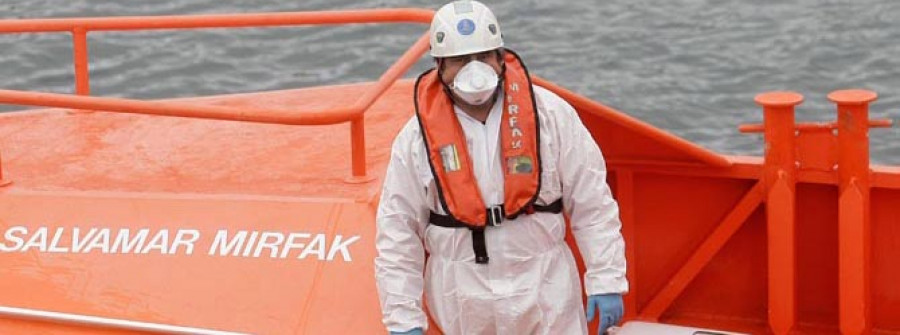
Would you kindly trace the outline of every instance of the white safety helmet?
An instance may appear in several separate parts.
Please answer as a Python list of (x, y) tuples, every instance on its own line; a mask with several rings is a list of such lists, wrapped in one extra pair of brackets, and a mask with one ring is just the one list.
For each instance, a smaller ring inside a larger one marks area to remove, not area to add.
[(430, 34), (431, 56), (436, 57), (449, 57), (476, 53), (496, 49), (503, 46), (500, 28), (495, 16), (485, 5), (477, 1), (467, 0), (460, 0), (446, 4), (436, 12), (431, 23)]

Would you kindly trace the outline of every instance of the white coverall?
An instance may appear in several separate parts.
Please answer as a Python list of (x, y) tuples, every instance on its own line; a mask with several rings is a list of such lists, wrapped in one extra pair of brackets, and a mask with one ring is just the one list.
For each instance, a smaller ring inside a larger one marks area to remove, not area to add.
[[(570, 249), (564, 241), (566, 229), (563, 215), (543, 212), (522, 216), (495, 227), (486, 227), (485, 236), (489, 264), (475, 263), (470, 229), (435, 226), (428, 223), (429, 211), (445, 214), (441, 208), (418, 123), (414, 115), (395, 139), (377, 214), (376, 257), (376, 279), (385, 325), (391, 331), (404, 331), (418, 327), (427, 330), (428, 323), (422, 302), (423, 289), (428, 311), (445, 334), (496, 334), (500, 335), (545, 334), (551, 335), (586, 334), (587, 330), (577, 266)], [(601, 152), (571, 106), (555, 94), (535, 85), (534, 92), (540, 120), (542, 172), (538, 204), (546, 205), (562, 197), (565, 212), (571, 219), (572, 229), (586, 265), (585, 290), (588, 295), (626, 292), (624, 245), (617, 205), (606, 182), (607, 173)], [(503, 96), (500, 96), (483, 125), (457, 108), (456, 113), (464, 131), (476, 178), (486, 206), (503, 203), (504, 178), (498, 143)]]

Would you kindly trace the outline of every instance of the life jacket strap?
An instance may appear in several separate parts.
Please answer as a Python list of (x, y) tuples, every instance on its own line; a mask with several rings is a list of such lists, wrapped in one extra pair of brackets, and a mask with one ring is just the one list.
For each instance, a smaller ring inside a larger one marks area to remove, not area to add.
[[(497, 205), (486, 208), (486, 218), (485, 226), (481, 227), (473, 227), (455, 219), (449, 215), (443, 215), (432, 212), (430, 213), (429, 222), (438, 226), (450, 228), (469, 228), (472, 232), (473, 244), (473, 248), (476, 258), (476, 263), (480, 264), (484, 264), (488, 263), (489, 258), (487, 254), (484, 233), (485, 228), (491, 226), (499, 226), (507, 219), (503, 205)], [(557, 214), (562, 212), (563, 206), (561, 198), (546, 206), (534, 204), (530, 206), (524, 211), (524, 215), (532, 214), (535, 212), (547, 212)], [(515, 219), (514, 216), (508, 219)]]
[(487, 264), (489, 260), (487, 253), (485, 240), (484, 229), (471, 229), (472, 234), (473, 248), (477, 264)]

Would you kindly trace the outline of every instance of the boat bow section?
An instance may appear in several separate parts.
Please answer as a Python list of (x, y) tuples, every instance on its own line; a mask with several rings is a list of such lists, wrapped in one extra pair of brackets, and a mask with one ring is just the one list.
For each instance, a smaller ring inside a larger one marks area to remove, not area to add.
[[(0, 114), (0, 146), (3, 150), (3, 172), (13, 183), (0, 189), (0, 308), (7, 307), (20, 313), (0, 313), (0, 334), (79, 334), (148, 332), (179, 333), (134, 327), (148, 324), (204, 330), (256, 334), (331, 334), (368, 333), (383, 329), (374, 283), (374, 209), (381, 182), (349, 183), (349, 131), (345, 125), (304, 127), (96, 112), (84, 113), (61, 110), (43, 110)], [(397, 83), (366, 115), (371, 147), (367, 150), (370, 174), (383, 174), (393, 136), (412, 114), (411, 106), (404, 103), (411, 94), (411, 81)], [(327, 106), (356, 96), (371, 84), (196, 99), (191, 103), (290, 107)]]

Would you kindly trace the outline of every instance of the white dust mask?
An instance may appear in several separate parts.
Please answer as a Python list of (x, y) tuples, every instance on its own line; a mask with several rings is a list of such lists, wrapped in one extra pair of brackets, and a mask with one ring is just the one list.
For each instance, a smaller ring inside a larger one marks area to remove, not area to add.
[(492, 96), (498, 85), (498, 76), (492, 67), (485, 63), (475, 60), (473, 60), (461, 68), (454, 79), (452, 88), (454, 93), (469, 104), (476, 105), (482, 105)]

